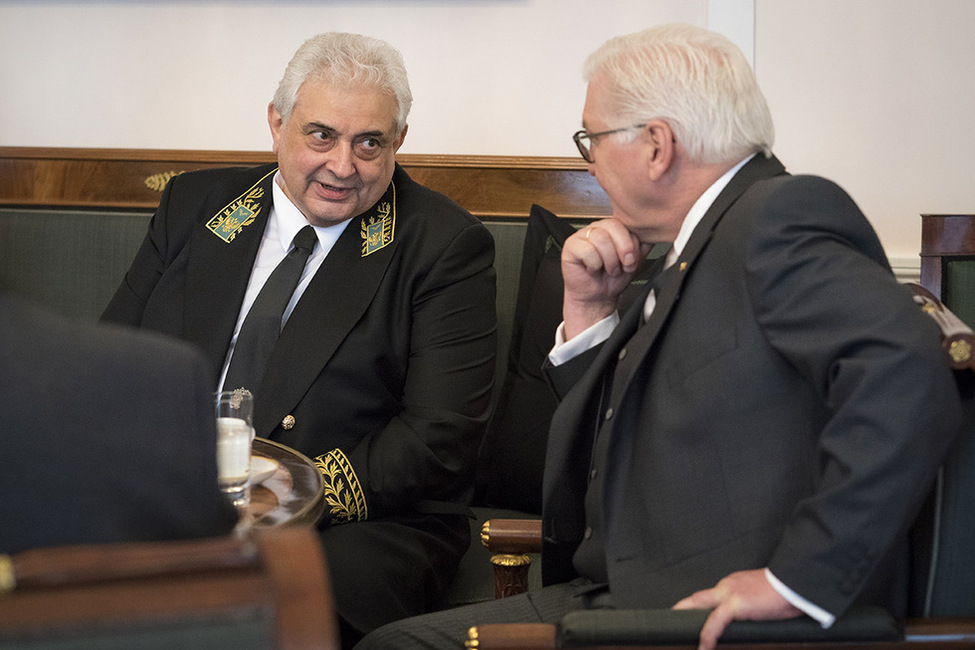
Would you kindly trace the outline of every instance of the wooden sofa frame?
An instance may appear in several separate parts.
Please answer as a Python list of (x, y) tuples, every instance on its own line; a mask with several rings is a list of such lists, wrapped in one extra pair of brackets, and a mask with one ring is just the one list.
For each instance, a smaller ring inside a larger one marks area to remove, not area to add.
[(0, 648), (93, 648), (162, 647), (205, 648), (275, 647), (284, 650), (315, 648), (330, 650), (339, 648), (338, 622), (334, 615), (327, 562), (316, 532), (302, 526), (249, 531), (246, 536), (170, 541), (69, 546), (33, 549), (11, 556), (0, 556)]
[[(271, 152), (0, 147), (0, 207), (52, 207), (94, 209), (155, 209), (166, 181), (177, 173), (205, 168), (254, 165), (275, 161)], [(574, 219), (588, 219), (611, 214), (608, 200), (579, 157), (532, 157), (399, 154), (397, 160), (415, 180), (448, 196), (480, 218), (526, 220), (532, 203), (538, 203), (558, 215)]]

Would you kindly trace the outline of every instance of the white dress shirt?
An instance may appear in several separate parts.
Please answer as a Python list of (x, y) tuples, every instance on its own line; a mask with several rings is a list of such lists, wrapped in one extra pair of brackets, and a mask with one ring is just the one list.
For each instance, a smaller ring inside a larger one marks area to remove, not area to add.
[[(673, 265), (686, 245), (691, 235), (717, 197), (735, 175), (754, 155), (754, 153), (741, 161), (715, 181), (695, 202), (684, 219), (674, 242), (666, 257), (664, 269)], [(569, 341), (564, 340), (564, 322), (560, 324), (556, 331), (555, 345), (549, 354), (549, 361), (556, 367), (606, 340), (619, 322), (620, 318), (617, 311), (585, 330)], [(655, 292), (650, 290), (644, 306), (644, 322), (648, 319), (655, 306)]]
[[(280, 172), (277, 172), (272, 183), (273, 202), (267, 225), (257, 253), (221, 374), (218, 386), (223, 385), (239, 332), (246, 316), (267, 279), (292, 248), (292, 241), (300, 229), (309, 224), (305, 217), (286, 195), (281, 185)], [(298, 301), (350, 220), (346, 220), (336, 225), (327, 227), (314, 227), (318, 241), (307, 261), (298, 284), (283, 314), (282, 327), (289, 317)]]

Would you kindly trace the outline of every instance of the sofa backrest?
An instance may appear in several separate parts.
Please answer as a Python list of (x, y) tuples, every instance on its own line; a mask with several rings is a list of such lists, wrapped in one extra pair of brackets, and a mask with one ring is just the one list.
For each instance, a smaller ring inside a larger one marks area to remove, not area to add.
[[(89, 320), (97, 319), (119, 285), (145, 235), (151, 211), (131, 211), (0, 208), (0, 290), (22, 295), (68, 317)], [(514, 220), (489, 220), (484, 222), (496, 241), (495, 267), (498, 279), (497, 305), (499, 321), (499, 364), (506, 358), (516, 298), (526, 223)]]
[(150, 212), (115, 212), (100, 210), (22, 209), (0, 209), (0, 289), (22, 295), (68, 317), (89, 320), (97, 319), (121, 281), (145, 235)]
[[(272, 152), (0, 147), (0, 289), (22, 293), (68, 316), (95, 320), (118, 286), (146, 232), (146, 226), (167, 180), (180, 172), (197, 169), (258, 164), (275, 160)], [(483, 221), (497, 241), (499, 339), (499, 370), (505, 366), (516, 299), (523, 243), (531, 205), (537, 203), (565, 218), (586, 220), (611, 213), (611, 206), (580, 157), (481, 156), (400, 154), (396, 160), (417, 181), (450, 197)]]

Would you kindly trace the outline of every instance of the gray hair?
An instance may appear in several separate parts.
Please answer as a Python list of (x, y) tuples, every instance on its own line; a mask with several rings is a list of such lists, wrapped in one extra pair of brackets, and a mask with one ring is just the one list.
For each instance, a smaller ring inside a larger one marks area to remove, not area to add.
[[(606, 83), (617, 110), (616, 114), (606, 117), (620, 122), (607, 128), (630, 126), (657, 119), (667, 122), (692, 159), (702, 163), (720, 163), (738, 160), (756, 151), (770, 157), (775, 136), (770, 111), (752, 70), (741, 51), (724, 36), (691, 25), (675, 24), (656, 27), (611, 39), (590, 55), (584, 64), (583, 77), (588, 83), (599, 77)], [(636, 136), (632, 131), (621, 136)]]
[(397, 103), (396, 130), (400, 131), (405, 127), (412, 104), (412, 95), (402, 54), (385, 41), (357, 34), (330, 32), (311, 37), (297, 50), (286, 69), (273, 98), (273, 103), (286, 124), (293, 109), (298, 90), (305, 81), (312, 77), (334, 83), (361, 83), (373, 85), (395, 97)]

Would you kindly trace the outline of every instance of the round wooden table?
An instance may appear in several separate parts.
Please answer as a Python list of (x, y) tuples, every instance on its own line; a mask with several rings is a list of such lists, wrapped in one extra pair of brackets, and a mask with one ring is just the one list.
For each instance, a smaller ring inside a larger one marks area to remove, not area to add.
[(325, 506), (322, 475), (310, 459), (295, 450), (273, 441), (258, 437), (253, 440), (252, 455), (269, 458), (278, 464), (273, 474), (259, 483), (252, 485), (249, 509), (242, 515), (250, 526), (267, 527), (287, 525), (315, 525), (323, 514)]

